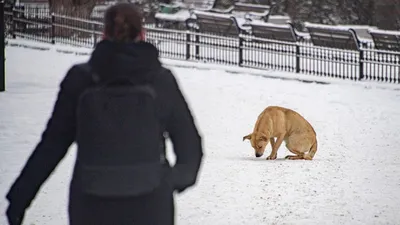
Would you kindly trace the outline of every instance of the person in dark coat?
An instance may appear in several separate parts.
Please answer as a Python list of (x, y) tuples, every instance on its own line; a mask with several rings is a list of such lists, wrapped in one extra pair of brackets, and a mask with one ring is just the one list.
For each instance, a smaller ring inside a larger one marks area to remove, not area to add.
[[(179, 193), (195, 185), (203, 157), (202, 140), (195, 125), (191, 112), (173, 74), (167, 69), (161, 71), (162, 66), (158, 58), (159, 54), (155, 46), (143, 40), (142, 18), (135, 7), (128, 3), (122, 3), (110, 7), (105, 14), (105, 38), (97, 44), (88, 62), (92, 69), (102, 78), (119, 75), (127, 75), (138, 81), (146, 80), (151, 73), (158, 72), (153, 81), (153, 86), (158, 93), (157, 107), (161, 115), (161, 125), (172, 141), (176, 158), (176, 164), (172, 167), (167, 163), (165, 174), (162, 184), (153, 192), (141, 196), (118, 199), (106, 199), (84, 195), (78, 188), (75, 168), (70, 184), (69, 203), (69, 225), (144, 225), (174, 225), (174, 199), (173, 194), (176, 190)], [(66, 154), (69, 148), (75, 140), (76, 130), (76, 110), (79, 97), (85, 89), (94, 84), (91, 77), (75, 65), (69, 69), (61, 83), (57, 99), (50, 119), (40, 141), (29, 158), (23, 169), (6, 196), (9, 202), (9, 206), (6, 212), (10, 225), (21, 225), (26, 210), (31, 204), (40, 188)], [(163, 141), (165, 150), (165, 137)]]

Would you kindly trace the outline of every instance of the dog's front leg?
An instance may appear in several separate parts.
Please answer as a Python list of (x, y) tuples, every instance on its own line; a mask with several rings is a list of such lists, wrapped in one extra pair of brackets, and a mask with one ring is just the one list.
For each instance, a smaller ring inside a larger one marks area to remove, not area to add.
[(274, 149), (275, 143), (275, 138), (273, 137), (270, 138), (271, 148)]
[(272, 148), (271, 154), (265, 159), (269, 160), (273, 160), (277, 158), (277, 152), (284, 139), (285, 135), (283, 134), (284, 135), (279, 135), (276, 142), (275, 141), (273, 137), (270, 140)]

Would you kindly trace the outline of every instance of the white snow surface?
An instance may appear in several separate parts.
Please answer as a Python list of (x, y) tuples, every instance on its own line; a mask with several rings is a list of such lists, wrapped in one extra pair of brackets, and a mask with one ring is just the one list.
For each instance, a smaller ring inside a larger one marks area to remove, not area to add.
[(264, 26), (265, 27), (278, 28), (289, 29), (291, 26), (288, 24), (278, 24), (267, 22), (262, 21), (258, 20), (255, 20), (250, 23), (252, 25)]
[(186, 9), (182, 9), (177, 12), (173, 14), (161, 13), (159, 12), (155, 14), (155, 18), (162, 20), (173, 21), (178, 21), (183, 22), (190, 18), (191, 16), (190, 11)]
[(347, 26), (348, 27), (343, 26), (333, 25), (319, 24), (307, 22), (304, 23), (304, 24), (306, 28), (313, 28), (328, 29), (340, 31), (347, 31), (351, 29), (351, 28)]
[[(400, 204), (400, 138), (400, 92), (392, 88), (377, 88), (371, 84), (367, 86), (342, 81), (325, 85), (287, 80), (272, 79), (247, 74), (256, 71), (242, 69), (237, 73), (229, 73), (215, 66), (193, 68), (191, 63), (178, 62), (174, 65), (191, 67), (187, 68), (170, 66), (178, 81), (193, 113), (204, 142), (205, 157), (197, 185), (181, 195), (176, 195), (176, 220), (179, 225), (206, 225), (317, 224), (349, 224), (353, 225), (384, 224), (400, 224), (400, 215), (398, 211)], [(89, 57), (58, 53), (53, 49), (45, 51), (25, 49), (20, 47), (6, 47), (7, 92), (0, 93), (0, 192), (3, 197), (20, 171), (38, 141), (52, 110), (60, 82), (72, 64), (85, 61)], [(320, 146), (313, 161), (293, 161), (281, 159), (290, 153), (283, 144), (278, 152), (278, 159), (274, 161), (265, 160), (271, 149), (269, 145), (263, 158), (256, 158), (249, 142), (243, 142), (242, 137), (251, 132), (257, 117), (262, 110), (269, 105), (277, 105), (292, 108), (304, 116), (315, 128)], [(26, 214), (24, 224), (49, 225), (67, 225), (67, 203), (68, 187), (76, 150), (73, 145), (67, 155), (44, 185)], [(4, 211), (8, 204), (2, 196), (0, 203), (0, 210)], [(6, 217), (1, 213), (0, 224), (6, 224)], [(169, 159), (175, 160), (169, 143)], [(168, 65), (172, 65), (174, 61), (162, 60)], [(289, 78), (295, 75), (285, 74)], [(266, 71), (273, 74), (277, 72)]]
[(382, 30), (375, 28), (370, 28), (368, 31), (373, 34), (383, 34), (396, 36), (400, 36), (400, 31), (388, 30)]
[(266, 9), (267, 10), (271, 8), (269, 5), (262, 5), (254, 4), (246, 3), (238, 2), (234, 4), (237, 6), (242, 6), (254, 8)]

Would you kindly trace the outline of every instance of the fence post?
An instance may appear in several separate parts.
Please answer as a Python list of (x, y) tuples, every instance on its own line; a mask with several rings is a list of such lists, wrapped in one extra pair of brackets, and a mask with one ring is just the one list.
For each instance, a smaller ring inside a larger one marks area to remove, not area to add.
[(190, 59), (191, 47), (190, 43), (191, 39), (191, 34), (188, 30), (186, 36), (186, 60)]
[(6, 22), (5, 24), (4, 7), (4, 0), (1, 0), (0, 5), (1, 10), (0, 15), (1, 22), (2, 24), (0, 40), (1, 44), (0, 46), (2, 50), (1, 51), (1, 58), (0, 77), (0, 92), (4, 92), (5, 90), (5, 33), (4, 35), (6, 27), (5, 29)]
[(296, 66), (295, 70), (296, 68), (296, 73), (300, 73), (300, 47), (297, 43), (296, 45)]
[(92, 23), (92, 28), (93, 42), (93, 48), (95, 48), (97, 43), (97, 34), (96, 36), (97, 25), (96, 23)]
[(359, 49), (359, 80), (362, 80), (364, 77), (364, 51), (361, 49)]
[(11, 34), (13, 39), (17, 38), (16, 37), (15, 33), (17, 24), (15, 23), (16, 13), (17, 12), (15, 6), (15, 4), (12, 8), (11, 26), (11, 30), (10, 28)]
[(53, 11), (51, 14), (51, 40), (52, 38), (51, 43), (54, 44), (55, 44), (55, 35), (56, 37), (55, 32), (55, 24), (54, 26), (55, 22), (55, 15)]
[(239, 51), (238, 58), (239, 56), (238, 61), (238, 66), (241, 67), (243, 63), (243, 45), (244, 39), (242, 38), (240, 34), (239, 35)]
[(196, 60), (199, 60), (200, 56), (199, 45), (200, 44), (199, 35), (197, 32), (195, 35), (195, 56)]

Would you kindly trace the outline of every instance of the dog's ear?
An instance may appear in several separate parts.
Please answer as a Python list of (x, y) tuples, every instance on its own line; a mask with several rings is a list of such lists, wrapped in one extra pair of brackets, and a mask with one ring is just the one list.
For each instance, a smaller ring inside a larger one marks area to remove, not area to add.
[(250, 140), (251, 139), (251, 135), (253, 134), (249, 134), (243, 137), (243, 141), (247, 139)]
[(262, 135), (260, 138), (261, 140), (266, 142), (268, 139), (266, 135)]
[(258, 134), (260, 135), (258, 140), (262, 141), (266, 141), (264, 142), (268, 141), (269, 137), (269, 132), (267, 132), (267, 134), (263, 132)]

